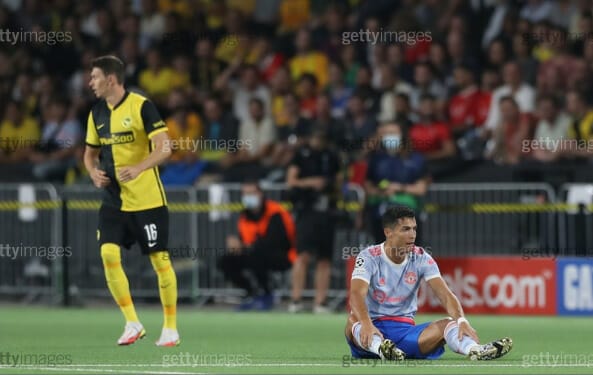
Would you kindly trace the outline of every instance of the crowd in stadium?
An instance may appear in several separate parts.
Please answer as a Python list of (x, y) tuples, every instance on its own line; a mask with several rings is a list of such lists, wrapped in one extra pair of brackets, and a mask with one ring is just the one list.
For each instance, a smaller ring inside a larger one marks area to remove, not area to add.
[(169, 0), (94, 1), (90, 0), (1, 0), (0, 5), (0, 113), (0, 167), (4, 179), (31, 179), (69, 183), (86, 178), (80, 167), (88, 114), (96, 99), (88, 86), (92, 58), (113, 53), (126, 63), (126, 88), (146, 94), (157, 105), (175, 145), (172, 159), (164, 166), (163, 179), (166, 184), (188, 185), (210, 181), (240, 181), (252, 177), (284, 182), (284, 173), (296, 150), (314, 130), (323, 131), (355, 182), (363, 183), (368, 160), (382, 147), (377, 132), (381, 124), (397, 122), (402, 130), (401, 148), (421, 155), (420, 160), (437, 182), (440, 176), (463, 169), (468, 163), (485, 162), (508, 165), (526, 162), (553, 163), (570, 158), (585, 161), (590, 158), (589, 142), (593, 141), (593, 108), (591, 104), (593, 81), (593, 5), (590, 1), (422, 0), (344, 0), (340, 1), (278, 0), (177, 1)]

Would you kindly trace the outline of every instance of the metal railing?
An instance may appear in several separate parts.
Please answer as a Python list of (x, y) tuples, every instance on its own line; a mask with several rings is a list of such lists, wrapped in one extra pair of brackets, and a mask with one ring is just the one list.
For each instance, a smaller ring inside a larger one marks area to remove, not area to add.
[[(489, 184), (435, 184), (431, 186), (425, 200), (425, 209), (418, 221), (422, 229), (422, 245), (433, 252), (435, 256), (521, 254), (530, 249), (568, 249), (582, 245), (570, 243), (579, 229), (568, 207), (559, 203), (551, 186), (547, 184)], [(0, 246), (69, 247), (67, 259), (70, 294), (84, 298), (108, 297), (96, 236), (100, 192), (92, 186), (66, 187), (59, 191), (52, 185), (14, 185), (0, 186)], [(167, 189), (170, 215), (170, 230), (169, 247), (178, 278), (180, 300), (202, 303), (213, 298), (238, 296), (240, 291), (231, 287), (216, 267), (216, 259), (225, 252), (225, 237), (236, 232), (236, 222), (240, 208), (240, 184), (211, 185), (206, 188)], [(38, 252), (11, 257), (4, 254), (0, 258), (0, 298), (40, 299), (52, 303), (60, 302), (65, 291), (61, 283), (64, 257), (51, 258)], [(354, 230), (353, 223), (358, 209), (364, 201), (364, 191), (357, 186), (348, 186), (343, 193), (344, 219), (336, 234), (329, 298), (334, 305), (345, 299), (345, 259), (373, 242), (365, 232)], [(131, 251), (122, 250), (122, 260), (135, 298), (158, 300), (156, 277), (147, 258), (141, 256), (135, 244)], [(268, 185), (263, 187), (270, 199), (286, 202), (284, 185)], [(278, 296), (285, 297), (289, 292), (289, 273), (275, 274)], [(588, 250), (593, 243), (593, 237), (587, 234), (583, 242)], [(589, 229), (593, 216), (587, 212), (584, 224)], [(559, 196), (564, 203), (569, 187), (561, 189)], [(307, 290), (304, 296), (312, 296), (313, 290)]]
[(558, 222), (560, 241), (562, 245), (555, 250), (554, 254), (561, 255), (586, 256), (593, 256), (593, 234), (591, 230), (593, 227), (593, 184), (563, 184), (559, 190), (559, 196), (562, 201), (568, 204), (565, 210), (558, 215)]
[(519, 184), (497, 183), (447, 184), (432, 184), (426, 197), (426, 214), (420, 224), (423, 232), (424, 244), (434, 249), (436, 256), (447, 256), (470, 255), (476, 254), (485, 255), (508, 255), (519, 254), (526, 249), (557, 246), (557, 237), (555, 229), (555, 210), (543, 211), (539, 209), (544, 205), (556, 202), (556, 196), (551, 186), (543, 183), (525, 183)]
[(33, 301), (41, 299), (52, 304), (59, 301), (61, 285), (61, 262), (57, 261), (59, 252), (63, 252), (62, 229), (62, 214), (59, 195), (55, 187), (50, 184), (3, 184), (0, 188), (0, 295), (9, 296), (22, 296), (25, 301)]

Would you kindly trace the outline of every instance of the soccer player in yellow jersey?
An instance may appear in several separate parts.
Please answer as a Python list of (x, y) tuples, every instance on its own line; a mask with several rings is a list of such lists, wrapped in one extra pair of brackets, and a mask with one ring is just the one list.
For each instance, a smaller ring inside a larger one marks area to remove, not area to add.
[(103, 201), (99, 212), (98, 241), (108, 287), (113, 297), (121, 309), (126, 320), (124, 332), (118, 341), (118, 345), (128, 345), (145, 336), (145, 331), (137, 316), (130, 293), (128, 280), (121, 264), (120, 247), (129, 248), (134, 242), (138, 242), (144, 254), (148, 254), (158, 277), (159, 293), (164, 312), (164, 327), (156, 346), (177, 346), (180, 341), (176, 323), (177, 281), (168, 253), (168, 215), (167, 202), (157, 166), (171, 156), (167, 129), (154, 104), (142, 95), (124, 90), (124, 63), (115, 56), (102, 56), (92, 62), (90, 86), (100, 101), (92, 108), (88, 121), (84, 162), (95, 186), (103, 190)]

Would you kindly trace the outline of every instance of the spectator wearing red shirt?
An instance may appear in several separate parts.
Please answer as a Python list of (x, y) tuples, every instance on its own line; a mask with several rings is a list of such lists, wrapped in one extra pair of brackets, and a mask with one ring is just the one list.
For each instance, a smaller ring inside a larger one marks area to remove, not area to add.
[(285, 61), (285, 57), (280, 53), (276, 51), (272, 48), (272, 41), (267, 37), (262, 36), (257, 39), (254, 47), (254, 51), (252, 51), (252, 57), (259, 70), (261, 75), (265, 82), (269, 84), (276, 73), (283, 65)]
[(429, 94), (424, 94), (420, 99), (419, 113), (420, 117), (419, 121), (411, 127), (409, 136), (413, 145), (414, 149), (423, 154), (427, 160), (441, 160), (451, 158), (455, 155), (456, 151), (448, 125), (441, 121), (435, 120), (435, 98)]
[(305, 73), (300, 76), (298, 83), (298, 88), (299, 102), (300, 112), (301, 116), (307, 119), (312, 119), (316, 117), (317, 113), (317, 106), (318, 84), (317, 78), (313, 74), (309, 73)]
[(453, 72), (455, 84), (458, 90), (456, 94), (450, 99), (448, 107), (449, 123), (453, 135), (457, 138), (461, 136), (469, 130), (475, 127), (479, 116), (478, 109), (478, 103), (481, 97), (481, 94), (477, 85), (475, 82), (473, 72), (465, 65), (457, 65)]
[(476, 125), (481, 128), (485, 123), (489, 113), (493, 91), (499, 86), (500, 80), (500, 75), (497, 70), (491, 69), (485, 69), (482, 73), (481, 79), (480, 94), (479, 100), (477, 101), (476, 118)]

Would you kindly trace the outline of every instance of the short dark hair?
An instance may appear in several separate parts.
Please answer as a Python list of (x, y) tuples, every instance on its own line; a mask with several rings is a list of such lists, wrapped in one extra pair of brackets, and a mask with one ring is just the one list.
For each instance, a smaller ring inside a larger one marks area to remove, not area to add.
[(537, 99), (537, 103), (540, 103), (544, 101), (548, 101), (557, 109), (561, 107), (561, 102), (559, 98), (555, 95), (551, 94), (541, 94)]
[(304, 73), (299, 77), (298, 81), (299, 83), (304, 81), (308, 81), (311, 84), (315, 86), (319, 85), (318, 84), (318, 81), (316, 76), (311, 73)]
[(410, 105), (410, 98), (408, 94), (401, 92), (400, 92), (395, 95), (397, 98), (401, 99), (406, 102), (406, 104)]
[(421, 102), (426, 100), (435, 101), (436, 101), (436, 97), (433, 95), (429, 93), (424, 93), (420, 95), (419, 101)]
[(250, 185), (255, 186), (258, 191), (262, 193), (264, 192), (260, 183), (260, 180), (254, 177), (248, 177), (242, 182), (242, 186)]
[(262, 111), (265, 107), (265, 105), (262, 99), (258, 97), (253, 97), (249, 99), (249, 105), (255, 104), (259, 106)]
[(508, 102), (512, 104), (515, 108), (519, 109), (519, 106), (517, 102), (513, 96), (511, 95), (507, 95), (502, 97), (499, 99), (499, 103), (501, 106), (503, 102)]
[(101, 69), (106, 76), (111, 74), (115, 75), (118, 83), (122, 84), (124, 83), (125, 71), (124, 63), (118, 57), (111, 55), (107, 55), (105, 56), (101, 56), (94, 59), (91, 66), (95, 68)]
[(397, 206), (392, 206), (388, 208), (382, 216), (382, 220), (383, 228), (390, 228), (398, 224), (400, 218), (415, 218), (415, 214), (413, 210), (407, 206), (395, 205)]

